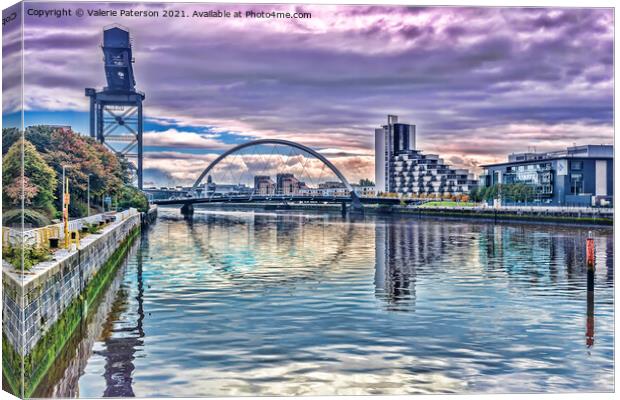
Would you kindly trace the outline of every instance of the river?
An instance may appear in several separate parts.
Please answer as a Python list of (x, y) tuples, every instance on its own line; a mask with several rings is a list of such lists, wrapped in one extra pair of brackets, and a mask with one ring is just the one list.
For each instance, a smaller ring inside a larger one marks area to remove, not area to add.
[[(280, 213), (198, 209), (192, 220), (185, 220), (177, 210), (160, 209), (158, 221), (136, 242), (114, 281), (40, 386), (35, 396), (91, 397), (112, 396), (177, 396), (382, 394), (613, 391), (613, 237), (611, 229), (552, 225), (510, 224), (403, 217), (342, 217), (338, 214)], [(585, 240), (590, 229), (596, 242), (596, 269), (593, 275), (594, 291), (587, 293), (588, 275), (585, 263)]]

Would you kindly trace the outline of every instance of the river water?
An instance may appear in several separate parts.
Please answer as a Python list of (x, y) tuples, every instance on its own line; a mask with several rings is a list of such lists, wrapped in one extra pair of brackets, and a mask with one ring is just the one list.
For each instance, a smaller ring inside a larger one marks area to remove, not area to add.
[[(364, 217), (344, 219), (339, 215), (198, 210), (191, 221), (184, 220), (177, 210), (160, 210), (158, 221), (138, 240), (101, 301), (34, 395), (72, 397), (137, 396), (294, 395), (613, 391), (613, 239), (611, 229), (548, 225), (514, 224), (412, 218)], [(595, 290), (588, 292), (588, 274), (584, 259), (587, 230), (593, 230), (596, 246), (596, 271), (590, 278)]]

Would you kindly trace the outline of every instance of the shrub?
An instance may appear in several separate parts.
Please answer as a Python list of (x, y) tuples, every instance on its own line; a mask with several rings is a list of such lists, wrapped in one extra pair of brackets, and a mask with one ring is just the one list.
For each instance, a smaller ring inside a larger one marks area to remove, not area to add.
[[(33, 266), (50, 258), (50, 253), (48, 249), (44, 248), (38, 248), (30, 246), (23, 246), (23, 257), (24, 261), (23, 266), (23, 270), (28, 270)], [(3, 259), (12, 265), (17, 269), (20, 269), (22, 258), (22, 254), (21, 247), (9, 245), (3, 247)]]
[(119, 197), (118, 202), (120, 209), (126, 209), (132, 207), (136, 209), (141, 212), (147, 212), (149, 207), (148, 200), (145, 194), (140, 191), (136, 188), (132, 186), (124, 186)]
[(22, 212), (24, 218), (24, 222), (25, 226), (40, 227), (52, 224), (48, 217), (44, 214), (32, 209), (12, 209), (3, 213), (3, 218), (2, 220), (3, 226), (21, 226)]
[(101, 226), (100, 228), (98, 224), (89, 224), (87, 225), (88, 231), (88, 233), (93, 234), (97, 234), (101, 232)]

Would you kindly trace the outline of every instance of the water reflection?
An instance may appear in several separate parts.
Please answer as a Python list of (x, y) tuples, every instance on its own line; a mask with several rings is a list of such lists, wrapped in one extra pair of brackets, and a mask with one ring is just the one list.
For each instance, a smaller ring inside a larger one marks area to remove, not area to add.
[(123, 280), (106, 303), (105, 317), (94, 320), (98, 333), (86, 366), (79, 369), (79, 390), (67, 391), (61, 382), (49, 394), (71, 396), (178, 396), (379, 394), (572, 391), (613, 389), (613, 240), (610, 230), (595, 229), (596, 270), (588, 275), (583, 256), (588, 228), (392, 218), (347, 219), (340, 216), (291, 213), (205, 212), (198, 210), (192, 219), (161, 211), (159, 220), (122, 272)]
[(413, 311), (415, 304), (416, 267), (422, 263), (424, 256), (420, 256), (419, 250), (423, 248), (420, 240), (418, 225), (396, 224), (377, 224), (375, 230), (375, 295), (381, 300), (386, 302), (387, 309), (394, 311), (400, 310), (404, 311), (409, 310)]
[(38, 398), (47, 397), (80, 397), (79, 378), (83, 375), (89, 360), (93, 354), (93, 349), (105, 334), (106, 323), (110, 320), (109, 316), (113, 309), (118, 297), (122, 291), (124, 276), (127, 269), (127, 260), (135, 256), (140, 246), (140, 240), (136, 240), (129, 249), (127, 258), (120, 267), (117, 274), (101, 297), (95, 303), (90, 305), (90, 311), (87, 318), (78, 328), (68, 343), (64, 351), (51, 368), (33, 395)]
[[(133, 381), (132, 376), (135, 367), (133, 362), (137, 352), (142, 350), (145, 333), (143, 329), (144, 311), (143, 303), (144, 285), (142, 276), (144, 255), (141, 247), (137, 250), (136, 261), (136, 271), (137, 295), (131, 299), (131, 286), (125, 285), (120, 287), (107, 318), (103, 325), (103, 332), (101, 336), (103, 343), (103, 349), (94, 351), (94, 354), (105, 359), (104, 378), (106, 383), (103, 397), (135, 397), (132, 385)], [(143, 246), (148, 246), (148, 237), (145, 236)]]
[(589, 348), (594, 345), (594, 269), (589, 268), (587, 272), (587, 308), (586, 331), (586, 346)]

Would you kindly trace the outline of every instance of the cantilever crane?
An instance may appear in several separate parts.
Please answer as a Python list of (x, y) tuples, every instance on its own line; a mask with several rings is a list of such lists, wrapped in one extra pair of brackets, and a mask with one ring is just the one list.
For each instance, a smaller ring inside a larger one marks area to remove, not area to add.
[(102, 49), (107, 85), (100, 92), (93, 88), (85, 88), (85, 95), (90, 98), (90, 136), (104, 144), (117, 155), (135, 161), (138, 188), (142, 190), (143, 184), (143, 111), (142, 104), (146, 94), (135, 89), (136, 84), (133, 70), (132, 41), (128, 30), (120, 25), (112, 25), (104, 28)]

